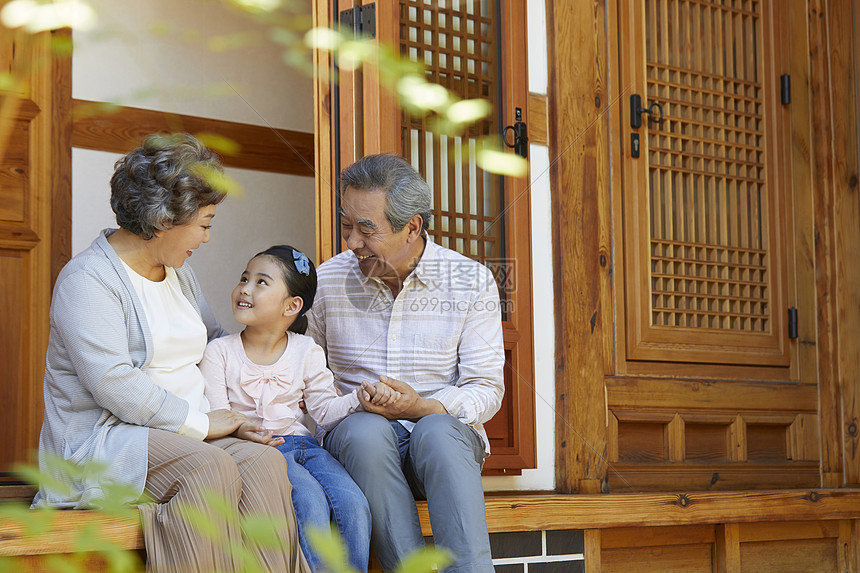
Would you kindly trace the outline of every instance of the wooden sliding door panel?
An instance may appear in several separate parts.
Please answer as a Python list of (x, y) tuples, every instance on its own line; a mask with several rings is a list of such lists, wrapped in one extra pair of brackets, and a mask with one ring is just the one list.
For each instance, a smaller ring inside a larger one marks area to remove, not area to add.
[(425, 178), (433, 190), (433, 221), (429, 232), (435, 241), (490, 267), (499, 285), (505, 341), (505, 402), (501, 411), (486, 425), (494, 454), (486, 463), (487, 469), (533, 467), (533, 392), (531, 352), (531, 301), (527, 201), (513, 181), (482, 170), (475, 161), (487, 138), (497, 137), (514, 118), (513, 109), (527, 110), (524, 60), (514, 57), (519, 45), (524, 48), (522, 29), (514, 29), (523, 23), (523, 3), (485, 0), (472, 2), (455, 1), (427, 3), (422, 0), (399, 0), (399, 42), (401, 55), (424, 65), (426, 80), (442, 85), (462, 99), (485, 99), (494, 109), (487, 118), (469, 125), (463, 133), (451, 137), (440, 132), (438, 118), (413, 114), (404, 108), (400, 113), (399, 151)]
[[(790, 360), (787, 332), (787, 246), (784, 228), (788, 196), (781, 150), (785, 114), (778, 102), (778, 64), (780, 56), (774, 3), (764, 0), (622, 0), (619, 18), (631, 35), (628, 47), (620, 47), (622, 84), (641, 97), (642, 105), (651, 115), (633, 111), (626, 98), (621, 107), (623, 140), (640, 137), (640, 155), (636, 157), (628, 150), (623, 160), (623, 216), (626, 281), (626, 358), (632, 360), (787, 367)], [(642, 118), (642, 127), (631, 127), (635, 115)]]
[(484, 99), (492, 105), (492, 114), (454, 135), (444, 128), (442, 117), (399, 107), (388, 86), (381, 85), (381, 72), (373, 65), (354, 70), (331, 70), (339, 78), (332, 117), (341, 121), (332, 127), (339, 163), (331, 166), (332, 176), (358, 158), (371, 153), (388, 152), (403, 155), (427, 181), (433, 192), (433, 218), (429, 232), (436, 243), (457, 251), (489, 267), (498, 281), (505, 346), (505, 397), (500, 411), (486, 426), (493, 452), (484, 467), (495, 472), (535, 467), (529, 198), (526, 180), (501, 177), (481, 169), (476, 161), (488, 138), (498, 138), (506, 125), (528, 120), (525, 57), (525, 2), (521, 0), (441, 0), (434, 2), (409, 0), (387, 3), (351, 0), (341, 3), (337, 17), (342, 31), (360, 18), (362, 22), (375, 21), (374, 41), (396, 46), (401, 56), (423, 65), (425, 80), (443, 86), (460, 99)]

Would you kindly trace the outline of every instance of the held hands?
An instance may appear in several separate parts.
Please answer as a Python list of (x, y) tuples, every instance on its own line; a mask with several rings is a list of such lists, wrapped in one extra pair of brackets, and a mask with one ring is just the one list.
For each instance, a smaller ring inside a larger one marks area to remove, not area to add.
[(364, 399), (375, 405), (383, 406), (388, 405), (392, 405), (403, 395), (391, 387), (382, 382), (378, 382), (374, 384), (366, 382), (362, 382), (362, 391)]
[(221, 409), (208, 412), (209, 424), (209, 432), (206, 439), (217, 438), (232, 435), (242, 439), (272, 446), (277, 446), (283, 443), (283, 438), (274, 438), (271, 431), (265, 430), (260, 426), (249, 421), (243, 414), (225, 409)]
[[(373, 384), (363, 381), (357, 395), (365, 411), (381, 415), (390, 420), (403, 419), (415, 421), (425, 416), (435, 413), (447, 413), (443, 405), (437, 400), (423, 398), (409, 385), (401, 381), (381, 375), (378, 383)], [(381, 397), (376, 398), (381, 391)]]

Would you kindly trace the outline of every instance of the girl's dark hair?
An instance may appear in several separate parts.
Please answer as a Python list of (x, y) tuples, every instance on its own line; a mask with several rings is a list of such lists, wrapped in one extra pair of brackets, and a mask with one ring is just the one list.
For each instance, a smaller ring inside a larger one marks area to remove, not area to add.
[[(303, 305), (298, 316), (289, 328), (290, 331), (300, 334), (306, 334), (308, 323), (306, 313), (312, 307), (317, 288), (317, 278), (314, 263), (300, 251), (289, 245), (275, 245), (255, 255), (254, 258), (261, 256), (268, 256), (275, 260), (282, 270), (284, 280), (290, 295), (301, 297)], [(307, 275), (300, 272), (299, 267), (305, 268), (302, 263), (297, 267), (296, 258), (307, 260)], [(298, 253), (299, 257), (294, 253)]]

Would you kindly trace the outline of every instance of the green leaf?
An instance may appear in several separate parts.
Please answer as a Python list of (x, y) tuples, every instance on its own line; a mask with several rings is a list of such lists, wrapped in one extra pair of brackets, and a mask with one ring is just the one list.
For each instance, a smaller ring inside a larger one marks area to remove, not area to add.
[(37, 2), (30, 0), (13, 0), (5, 5), (0, 12), (0, 21), (8, 28), (17, 28), (22, 27), (29, 33), (36, 33), (66, 27), (83, 30), (90, 29), (95, 25), (97, 16), (95, 11), (88, 3), (81, 0), (57, 0), (51, 3)]
[(196, 176), (202, 179), (211, 187), (217, 191), (226, 195), (239, 196), (243, 195), (243, 189), (237, 180), (217, 169), (199, 162), (190, 169)]
[(286, 528), (286, 523), (274, 517), (265, 515), (246, 515), (241, 517), (241, 529), (245, 538), (252, 541), (259, 546), (269, 548), (278, 548), (282, 543), (282, 533)]
[(429, 110), (442, 108), (448, 104), (451, 97), (447, 89), (437, 84), (433, 84), (426, 81), (422, 76), (410, 75), (401, 78), (397, 85), (397, 90), (403, 102), (409, 106), (422, 110)]
[(308, 527), (305, 533), (310, 544), (325, 566), (330, 573), (356, 573), (354, 569), (348, 563), (348, 557), (346, 548), (336, 528), (332, 526), (330, 530), (313, 527)]
[(50, 530), (56, 515), (56, 509), (52, 508), (48, 508), (31, 510), (26, 504), (5, 504), (0, 507), (0, 518), (19, 524), (22, 528), (22, 535), (36, 537), (47, 534)]
[(202, 534), (210, 539), (219, 540), (223, 537), (221, 530), (216, 523), (212, 520), (212, 516), (207, 512), (195, 507), (186, 504), (181, 507), (179, 514), (186, 520), (188, 524)]
[(337, 59), (339, 67), (345, 70), (354, 70), (360, 67), (364, 62), (377, 60), (378, 52), (374, 43), (368, 40), (349, 40), (341, 44), (337, 54)]
[(232, 4), (243, 10), (253, 14), (270, 13), (280, 8), (282, 4), (281, 0), (229, 0)]
[(395, 573), (421, 573), (444, 570), (452, 561), (450, 552), (440, 548), (427, 547), (418, 549), (405, 556), (395, 571)]
[(220, 154), (225, 155), (237, 155), (241, 150), (241, 145), (231, 138), (218, 134), (201, 132), (194, 135), (201, 143)]
[(343, 40), (341, 35), (336, 31), (326, 27), (318, 27), (310, 30), (305, 34), (304, 39), (305, 44), (310, 48), (331, 51), (338, 49)]
[(527, 175), (529, 166), (528, 161), (522, 157), (513, 153), (508, 153), (493, 149), (482, 149), (477, 152), (476, 159), (477, 165), (486, 171), (504, 176), (519, 177)]
[(12, 72), (2, 72), (0, 75), (0, 90), (9, 91), (13, 90), (17, 84), (18, 80)]
[(231, 541), (228, 545), (229, 552), (232, 557), (241, 564), (240, 570), (244, 573), (265, 573), (265, 571), (255, 554), (248, 548), (246, 544), (241, 541)]
[(55, 573), (83, 573), (86, 571), (84, 565), (80, 556), (72, 556), (50, 555), (45, 558), (46, 570)]
[(445, 114), (450, 121), (461, 124), (472, 123), (489, 115), (492, 110), (492, 105), (487, 100), (481, 99), (470, 99), (456, 102), (450, 105), (446, 110)]
[[(37, 467), (26, 464), (13, 464), (13, 472), (19, 475), (22, 479), (35, 487), (42, 487), (55, 492), (61, 495), (68, 495), (71, 491), (70, 486), (64, 481), (51, 474), (41, 472)], [(46, 465), (50, 468), (52, 463), (50, 460), (46, 460)], [(75, 468), (67, 468), (73, 471), (74, 474), (78, 474)]]

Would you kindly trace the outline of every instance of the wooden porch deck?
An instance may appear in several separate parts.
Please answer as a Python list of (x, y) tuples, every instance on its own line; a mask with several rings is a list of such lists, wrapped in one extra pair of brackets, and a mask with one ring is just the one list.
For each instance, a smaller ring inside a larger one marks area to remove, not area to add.
[[(833, 556), (839, 571), (860, 571), (860, 489), (816, 489), (802, 490), (585, 495), (537, 494), (498, 495), (488, 493), (486, 500), (489, 533), (527, 532), (578, 529), (585, 530), (584, 571), (612, 570), (605, 558), (601, 567), (601, 555), (612, 556), (619, 548), (633, 553), (652, 542), (652, 548), (682, 543), (691, 537), (713, 547), (715, 571), (752, 571), (740, 565), (741, 545), (752, 536), (756, 539), (797, 542), (799, 538), (830, 539), (838, 546)], [(125, 550), (143, 550), (143, 538), (138, 523), (123, 520), (95, 511), (58, 511), (49, 532), (36, 537), (26, 537), (19, 525), (0, 521), (0, 556), (26, 556), (24, 563), (34, 571), (42, 570), (39, 565), (41, 556), (72, 553), (76, 536), (83, 526), (97, 526), (105, 538)], [(424, 535), (431, 534), (426, 502), (417, 502)], [(7, 486), (6, 501), (15, 497)], [(767, 534), (767, 524), (771, 524), (772, 534)], [(629, 545), (622, 541), (630, 536)], [(816, 553), (809, 558), (821, 559)]]

